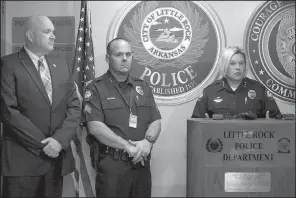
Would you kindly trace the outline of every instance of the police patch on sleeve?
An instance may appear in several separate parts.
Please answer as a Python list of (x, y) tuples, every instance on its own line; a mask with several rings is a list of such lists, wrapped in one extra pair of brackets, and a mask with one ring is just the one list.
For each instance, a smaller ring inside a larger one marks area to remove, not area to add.
[(140, 86), (136, 86), (136, 89), (137, 93), (141, 95), (142, 97), (144, 94), (142, 88)]
[(269, 100), (273, 100), (273, 96), (271, 92), (270, 91), (266, 89), (266, 96)]
[(90, 100), (92, 96), (92, 92), (90, 90), (86, 90), (84, 97), (84, 101), (89, 101)]
[(87, 113), (91, 114), (91, 108), (87, 103), (84, 108), (84, 114)]

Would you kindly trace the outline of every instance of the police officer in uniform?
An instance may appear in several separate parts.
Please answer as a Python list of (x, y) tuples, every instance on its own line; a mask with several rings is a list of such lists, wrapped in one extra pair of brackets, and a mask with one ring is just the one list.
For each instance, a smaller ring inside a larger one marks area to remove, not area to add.
[(197, 101), (191, 118), (201, 118), (208, 117), (212, 118), (214, 114), (220, 114), (231, 117), (238, 118), (242, 114), (249, 111), (259, 118), (275, 118), (280, 119), (282, 116), (276, 103), (273, 98), (272, 94), (260, 83), (254, 80), (245, 77), (246, 71), (246, 54), (238, 47), (229, 47), (224, 50), (219, 61), (219, 66), (221, 79), (217, 80), (213, 83), (204, 89), (203, 94)]
[(85, 89), (83, 106), (83, 110), (89, 133), (99, 142), (100, 159), (97, 163), (96, 192), (96, 197), (151, 197), (151, 185), (150, 156), (152, 147), (159, 135), (161, 130), (161, 116), (154, 99), (150, 86), (144, 81), (140, 79), (131, 77), (129, 74), (132, 59), (131, 48), (128, 42), (121, 38), (114, 38), (107, 46), (106, 60), (109, 65), (109, 69), (105, 74), (91, 82)]

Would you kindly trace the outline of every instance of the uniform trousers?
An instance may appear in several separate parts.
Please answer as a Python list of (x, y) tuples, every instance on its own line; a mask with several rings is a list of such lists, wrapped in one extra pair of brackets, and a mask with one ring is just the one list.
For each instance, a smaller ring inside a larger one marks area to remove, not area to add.
[(96, 179), (96, 196), (99, 197), (151, 197), (151, 187), (152, 183), (151, 181), (150, 160), (145, 161), (145, 166), (143, 167), (140, 162), (135, 165), (131, 162), (131, 158), (126, 161), (118, 160), (114, 160), (112, 155), (107, 155), (103, 154), (98, 164), (98, 167)]
[(61, 168), (58, 166), (51, 166), (51, 168), (45, 175), (41, 176), (36, 176), (32, 177), (30, 176), (3, 176), (3, 197), (40, 197), (62, 197), (63, 178), (61, 175)]

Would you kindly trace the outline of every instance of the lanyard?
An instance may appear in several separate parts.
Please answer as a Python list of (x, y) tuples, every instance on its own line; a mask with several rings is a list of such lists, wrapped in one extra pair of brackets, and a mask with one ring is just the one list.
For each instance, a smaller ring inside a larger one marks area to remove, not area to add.
[(124, 97), (124, 96), (120, 90), (118, 86), (119, 85), (114, 85), (111, 79), (109, 79), (111, 82), (115, 87), (123, 100), (129, 109), (131, 114), (132, 114), (132, 110), (131, 109), (132, 105), (132, 101), (134, 92), (133, 88), (131, 88), (130, 97), (130, 99), (129, 104)]

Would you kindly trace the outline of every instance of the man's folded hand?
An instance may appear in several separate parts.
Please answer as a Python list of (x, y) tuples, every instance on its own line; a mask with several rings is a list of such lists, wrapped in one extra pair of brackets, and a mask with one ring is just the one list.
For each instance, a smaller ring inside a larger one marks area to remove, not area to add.
[(49, 137), (50, 138), (46, 138), (40, 142), (47, 145), (43, 148), (43, 152), (48, 156), (52, 158), (55, 158), (59, 156), (59, 152), (62, 150), (62, 146), (61, 145), (58, 141), (53, 138)]

